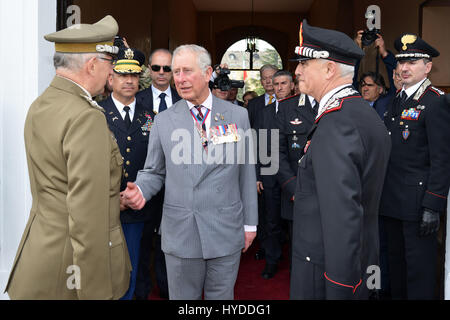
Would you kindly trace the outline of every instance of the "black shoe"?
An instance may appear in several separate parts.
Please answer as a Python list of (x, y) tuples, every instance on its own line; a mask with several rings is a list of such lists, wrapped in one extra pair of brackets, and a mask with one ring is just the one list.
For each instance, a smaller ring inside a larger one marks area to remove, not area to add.
[(277, 265), (275, 264), (266, 264), (264, 269), (261, 275), (265, 279), (269, 279), (273, 278), (277, 271)]
[(260, 248), (255, 254), (255, 260), (261, 260), (265, 259), (265, 253), (264, 249)]

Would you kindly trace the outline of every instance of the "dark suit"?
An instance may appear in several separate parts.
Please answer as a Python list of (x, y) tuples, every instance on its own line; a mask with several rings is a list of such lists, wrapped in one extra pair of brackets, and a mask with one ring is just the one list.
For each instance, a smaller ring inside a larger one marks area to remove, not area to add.
[[(392, 144), (392, 149), (381, 202), (380, 213), (385, 219), (388, 234), (389, 268), (391, 276), (391, 294), (393, 298), (406, 299), (434, 299), (435, 278), (436, 274), (437, 244), (436, 234), (424, 237), (418, 237), (419, 229), (423, 208), (428, 208), (441, 213), (445, 213), (450, 180), (450, 145), (447, 138), (450, 134), (450, 109), (445, 103), (443, 94), (433, 87), (429, 81), (425, 80), (421, 87), (403, 103), (400, 102), (400, 92), (390, 106), (385, 118), (385, 123), (390, 133)], [(408, 116), (408, 111), (415, 111)]]
[[(267, 264), (276, 265), (281, 256), (282, 246), (282, 239), (281, 212), (281, 191), (280, 186), (276, 178), (276, 174), (269, 175), (260, 173), (262, 168), (269, 167), (275, 163), (262, 164), (260, 156), (260, 149), (263, 155), (272, 156), (271, 141), (272, 130), (276, 128), (275, 118), (276, 114), (276, 102), (266, 106), (261, 109), (254, 125), (258, 133), (258, 162), (256, 166), (257, 181), (262, 181), (264, 190), (262, 192), (261, 202), (263, 205), (259, 211), (259, 220), (258, 235), (261, 246), (265, 251), (265, 256)], [(267, 143), (264, 143), (260, 132), (261, 128), (267, 130)], [(272, 150), (276, 152), (279, 150)]]
[[(151, 257), (151, 253), (154, 252), (154, 269), (157, 284), (162, 295), (168, 295), (168, 289), (167, 278), (164, 254), (161, 249), (161, 235), (157, 233), (161, 222), (164, 196), (164, 186), (154, 199), (153, 197), (150, 201), (155, 209), (154, 219), (145, 223), (141, 244), (140, 258), (138, 270), (136, 289), (136, 296), (140, 298), (147, 298), (152, 288), (150, 273)], [(150, 87), (137, 93), (136, 99), (149, 110), (154, 111), (152, 86)], [(172, 101), (172, 105), (181, 99), (176, 90), (171, 87)]]
[[(124, 191), (128, 182), (132, 182), (136, 179), (137, 173), (144, 165), (147, 153), (149, 132), (145, 126), (146, 122), (153, 119), (154, 115), (152, 111), (145, 109), (143, 105), (136, 101), (136, 103), (133, 120), (128, 130), (124, 121), (114, 102), (110, 96), (99, 104), (105, 109), (105, 114), (108, 125), (115, 137), (124, 161), (123, 171), (120, 190)], [(158, 199), (153, 199), (143, 207), (140, 211), (129, 209), (121, 211), (120, 218), (124, 232), (133, 269), (131, 276), (130, 287), (123, 299), (131, 299), (134, 293), (136, 281), (141, 237), (145, 222), (157, 220), (158, 210)]]
[(282, 192), (281, 199), (281, 218), (292, 221), (293, 209), (293, 203), (292, 198), (295, 192), (298, 161), (303, 154), (303, 150), (307, 141), (307, 135), (315, 120), (315, 114), (311, 106), (311, 104), (307, 95), (303, 95), (300, 106), (299, 101), (302, 95), (296, 95), (280, 101), (279, 108), (276, 118), (277, 127), (279, 130), (279, 170), (277, 176), (278, 181), (281, 187)]
[(255, 123), (257, 119), (258, 115), (260, 115), (260, 111), (266, 106), (265, 101), (265, 94), (262, 95), (257, 97), (250, 100), (248, 104), (248, 112), (250, 123), (251, 128), (254, 128)]
[(291, 299), (368, 299), (370, 290), (366, 284), (368, 277), (367, 268), (372, 265), (378, 265), (378, 209), (390, 148), (390, 141), (386, 128), (376, 113), (350, 85), (335, 93), (324, 107), (324, 111), (316, 120), (309, 134), (307, 151), (299, 161), (293, 220), (293, 251), (290, 293)]
[[(153, 110), (154, 106), (153, 105), (153, 97), (152, 86), (150, 86), (150, 87), (141, 91), (136, 94), (136, 99), (149, 110)], [(171, 87), (172, 100), (172, 104), (173, 104), (180, 100), (181, 98), (175, 89)]]

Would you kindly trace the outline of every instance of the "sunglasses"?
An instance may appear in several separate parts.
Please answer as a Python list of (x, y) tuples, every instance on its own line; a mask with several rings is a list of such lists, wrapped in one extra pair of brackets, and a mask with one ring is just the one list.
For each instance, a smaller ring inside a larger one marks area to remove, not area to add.
[(159, 72), (161, 68), (162, 68), (164, 72), (171, 72), (171, 67), (169, 66), (152, 65), (151, 65), (151, 69), (155, 72)]

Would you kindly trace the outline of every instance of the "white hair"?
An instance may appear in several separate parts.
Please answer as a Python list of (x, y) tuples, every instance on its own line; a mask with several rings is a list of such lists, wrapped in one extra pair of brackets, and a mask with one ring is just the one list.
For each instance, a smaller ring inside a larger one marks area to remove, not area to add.
[(355, 67), (350, 65), (339, 63), (337, 63), (341, 72), (341, 77), (347, 78), (348, 77), (352, 79), (353, 79), (354, 75)]
[(100, 55), (96, 53), (67, 53), (55, 52), (53, 59), (55, 69), (61, 69), (59, 68), (65, 69), (76, 72), (80, 70), (89, 59)]
[(176, 48), (173, 53), (172, 61), (172, 65), (173, 67), (173, 62), (176, 56), (180, 54), (181, 52), (185, 51), (189, 51), (197, 56), (197, 63), (200, 69), (204, 72), (206, 72), (207, 68), (211, 66), (211, 57), (207, 50), (204, 48), (200, 46), (192, 44), (188, 44), (186, 45), (182, 45)]

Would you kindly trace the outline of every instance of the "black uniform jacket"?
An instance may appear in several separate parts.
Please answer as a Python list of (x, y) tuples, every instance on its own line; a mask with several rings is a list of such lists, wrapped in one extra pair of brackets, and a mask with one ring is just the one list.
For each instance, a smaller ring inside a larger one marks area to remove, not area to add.
[(386, 128), (374, 109), (366, 102), (352, 86), (348, 86), (334, 94), (325, 105), (325, 110), (317, 118), (310, 132), (305, 154), (299, 161), (294, 207), (293, 228), (293, 254), (291, 284), (291, 299), (363, 299), (368, 298), (369, 293), (366, 281), (369, 275), (367, 268), (371, 265), (378, 265), (378, 210), (390, 149), (390, 140)]
[(389, 107), (385, 117), (385, 123), (390, 133), (392, 148), (380, 208), (380, 214), (406, 221), (417, 221), (421, 218), (422, 206), (440, 212), (445, 212), (447, 206), (446, 202), (450, 183), (450, 108), (445, 102), (444, 93), (433, 87), (428, 78), (416, 92), (407, 99), (405, 103), (400, 104), (400, 91)]
[(304, 94), (300, 94), (284, 99), (279, 102), (279, 109), (276, 118), (276, 126), (279, 131), (279, 170), (277, 176), (278, 181), (282, 189), (281, 204), (281, 216), (285, 219), (292, 220), (293, 208), (293, 203), (292, 199), (295, 192), (298, 161), (303, 154), (303, 150), (306, 144), (308, 133), (314, 122), (315, 118), (308, 96)]
[[(120, 190), (122, 191), (126, 188), (127, 182), (135, 182), (138, 171), (143, 168), (147, 154), (148, 141), (154, 116), (153, 111), (145, 108), (142, 104), (137, 101), (132, 124), (127, 131), (125, 123), (110, 96), (99, 104), (105, 109), (105, 114), (108, 125), (115, 137), (123, 158), (123, 171)], [(139, 211), (128, 209), (121, 212), (120, 218), (122, 223), (129, 223), (144, 222), (153, 220), (158, 221), (162, 212), (162, 205), (163, 193), (160, 192), (154, 197)]]

